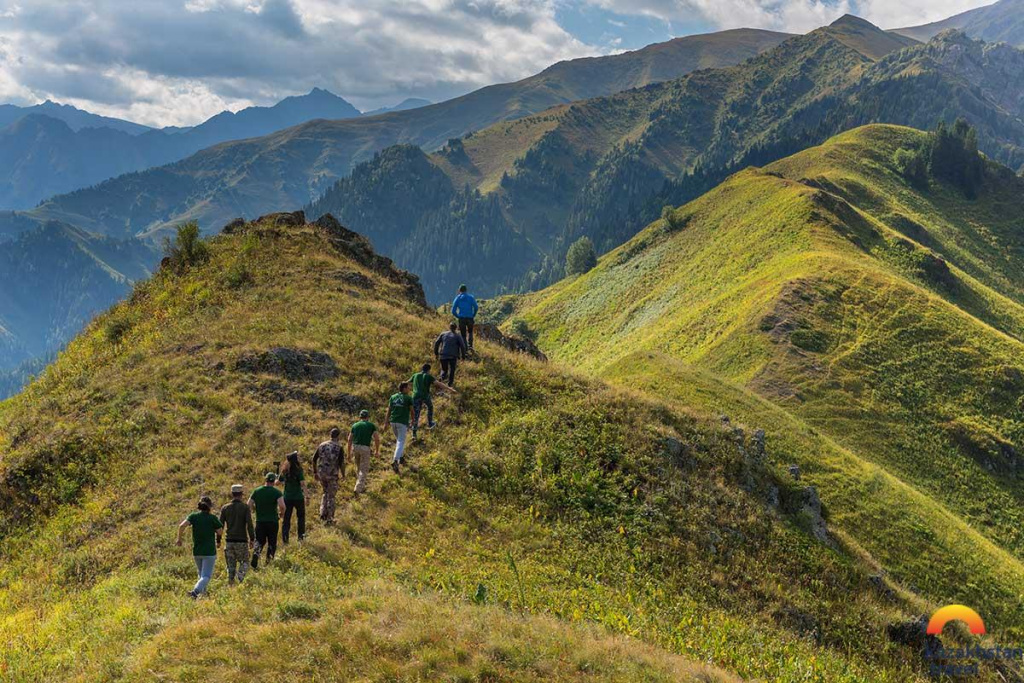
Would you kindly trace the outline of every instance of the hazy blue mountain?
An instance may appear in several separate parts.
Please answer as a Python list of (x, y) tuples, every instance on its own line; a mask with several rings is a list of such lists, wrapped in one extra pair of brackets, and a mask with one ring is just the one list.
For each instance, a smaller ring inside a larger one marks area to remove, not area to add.
[(0, 107), (0, 125), (9, 121), (0, 131), (0, 156), (5, 162), (0, 168), (0, 209), (29, 209), (48, 197), (86, 187), (119, 175), (169, 163), (188, 156), (201, 149), (227, 141), (256, 137), (316, 119), (340, 119), (358, 117), (360, 112), (344, 99), (322, 89), (315, 89), (306, 95), (287, 98), (271, 107), (251, 107), (235, 112), (223, 112), (196, 126), (187, 128), (150, 129), (127, 122), (96, 116), (71, 107), (49, 103), (32, 108)]
[(147, 277), (159, 254), (153, 247), (138, 240), (122, 240), (94, 235), (62, 223), (48, 222), (0, 244), (0, 373), (12, 371), (41, 357), (47, 357), (57, 351), (95, 315), (126, 295), (134, 281)]
[(961, 30), (971, 37), (989, 42), (1004, 42), (1014, 45), (1024, 45), (1024, 0), (1002, 0), (994, 4), (967, 11), (937, 22), (919, 26), (894, 29), (896, 33), (922, 41), (927, 41), (944, 30), (953, 29)]
[(98, 115), (77, 108), (71, 105), (63, 105), (48, 100), (40, 104), (24, 107), (8, 104), (0, 105), (0, 128), (7, 126), (27, 116), (36, 115), (43, 115), (62, 121), (73, 131), (77, 131), (87, 128), (107, 128), (135, 135), (155, 130), (148, 126), (120, 119)]
[(434, 102), (420, 98), (408, 98), (391, 107), (383, 107), (365, 112), (364, 111), (363, 116), (373, 116), (390, 112), (405, 111), (431, 105)]

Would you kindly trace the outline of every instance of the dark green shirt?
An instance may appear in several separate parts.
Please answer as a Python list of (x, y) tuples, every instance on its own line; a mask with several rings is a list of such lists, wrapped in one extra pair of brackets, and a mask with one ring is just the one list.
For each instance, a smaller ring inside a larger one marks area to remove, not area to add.
[(411, 397), (402, 393), (395, 393), (389, 400), (390, 410), (390, 422), (400, 424), (409, 425), (411, 409), (413, 402)]
[(411, 379), (413, 390), (413, 399), (420, 399), (429, 398), (432, 384), (437, 380), (432, 375), (426, 372), (420, 372), (413, 375)]
[(274, 486), (270, 485), (264, 485), (254, 490), (251, 496), (251, 500), (255, 503), (256, 515), (256, 522), (271, 522), (279, 520), (277, 502), (283, 495), (281, 491)]
[(372, 442), (372, 435), (377, 431), (377, 427), (370, 421), (363, 420), (352, 425), (351, 430), (353, 445), (370, 446)]
[(218, 518), (209, 512), (197, 511), (190, 514), (187, 519), (192, 529), (193, 551), (193, 556), (205, 557), (217, 555), (216, 544), (216, 531), (223, 526)]
[(294, 476), (290, 472), (284, 476), (284, 499), (290, 501), (302, 500), (304, 496), (301, 483), (305, 479), (303, 471), (299, 470)]
[(220, 514), (220, 520), (224, 526), (226, 539), (229, 542), (247, 542), (251, 540), (255, 540), (255, 536), (251, 511), (248, 505), (237, 499), (222, 507)]

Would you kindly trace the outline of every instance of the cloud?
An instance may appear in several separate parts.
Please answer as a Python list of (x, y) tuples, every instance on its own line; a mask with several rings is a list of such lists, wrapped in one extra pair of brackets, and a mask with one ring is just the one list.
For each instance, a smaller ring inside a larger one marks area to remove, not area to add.
[(413, 95), (439, 100), (488, 84), (525, 77), (559, 60), (596, 52), (561, 28), (554, 17), (554, 0), (243, 0), (35, 0), (18, 3), (0, 0), (0, 100), (30, 101), (51, 98), (95, 111), (157, 125), (191, 125), (221, 110), (266, 103), (319, 86), (329, 88), (365, 109)]
[(941, 19), (966, 10), (989, 4), (994, 0), (854, 0), (585, 0), (591, 4), (624, 16), (646, 16), (682, 25), (690, 25), (704, 21), (720, 29), (743, 27), (763, 28), (793, 32), (805, 32), (829, 23), (846, 13), (853, 13), (885, 28), (922, 24)]

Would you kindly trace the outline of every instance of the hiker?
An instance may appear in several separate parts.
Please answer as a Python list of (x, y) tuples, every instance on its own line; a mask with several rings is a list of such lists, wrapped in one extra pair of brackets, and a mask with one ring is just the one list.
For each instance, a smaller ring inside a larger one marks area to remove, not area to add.
[(399, 473), (399, 466), (403, 463), (405, 444), (410, 422), (410, 415), (413, 403), (410, 393), (410, 382), (404, 381), (399, 384), (398, 393), (392, 395), (389, 399), (385, 420), (391, 427), (396, 439), (396, 446), (391, 466), (395, 474)]
[(176, 545), (181, 547), (184, 528), (189, 525), (192, 529), (193, 555), (198, 574), (198, 579), (194, 588), (187, 594), (194, 599), (204, 593), (213, 574), (217, 552), (217, 548), (220, 544), (223, 525), (217, 517), (210, 513), (212, 502), (208, 497), (204, 497), (198, 503), (197, 510), (188, 515), (178, 526)]
[(273, 559), (276, 553), (279, 524), (279, 515), (285, 511), (285, 505), (281, 491), (276, 488), (277, 475), (272, 472), (268, 472), (265, 477), (265, 484), (254, 490), (249, 499), (248, 503), (255, 514), (255, 530), (256, 540), (251, 559), (251, 568), (257, 571), (261, 552), (265, 546), (267, 551), (266, 559), (268, 563)]
[(329, 433), (330, 438), (319, 445), (312, 459), (315, 480), (319, 482), (323, 491), (320, 504), (319, 513), (320, 518), (325, 524), (330, 525), (334, 523), (335, 508), (335, 500), (339, 485), (339, 478), (345, 478), (345, 459), (343, 450), (339, 442), (340, 430), (335, 426)]
[[(431, 364), (427, 363), (422, 366), (420, 373), (416, 373), (411, 377), (413, 405), (412, 436), (416, 440), (421, 411), (425, 404), (427, 410), (427, 429), (433, 429), (436, 425), (433, 415), (434, 408), (431, 396), (431, 388), (437, 380), (430, 372), (432, 368)], [(439, 387), (446, 392), (457, 393), (456, 390), (440, 382)]]
[[(352, 425), (347, 443), (349, 458), (353, 460), (357, 468), (357, 478), (355, 488), (355, 494), (362, 494), (366, 488), (366, 480), (370, 466), (371, 456), (375, 457), (379, 454), (380, 444), (379, 432), (375, 424), (369, 421), (369, 411), (363, 410), (359, 413), (360, 421)], [(371, 442), (373, 447), (371, 452)]]
[[(459, 288), (459, 293), (455, 298), (450, 312), (457, 320), (460, 334), (467, 345), (469, 350), (473, 350), (475, 318), (478, 312), (478, 305), (474, 297), (467, 292), (467, 286), (463, 283)], [(462, 358), (467, 356), (464, 350)]]
[(466, 342), (460, 334), (456, 332), (457, 324), (453, 321), (449, 326), (449, 331), (443, 333), (434, 341), (433, 349), (435, 357), (439, 360), (442, 369), (440, 380), (449, 386), (453, 388), (456, 369), (460, 357), (464, 358), (467, 350)]
[(280, 478), (284, 483), (283, 497), (285, 508), (281, 535), (284, 545), (289, 543), (291, 520), (294, 511), (297, 518), (297, 536), (299, 541), (305, 540), (306, 522), (305, 518), (307, 494), (303, 469), (299, 461), (299, 453), (295, 450), (287, 456), (281, 472)]
[(250, 508), (242, 499), (244, 491), (242, 484), (233, 484), (231, 488), (231, 502), (222, 507), (220, 513), (220, 520), (225, 530), (225, 541), (224, 552), (228, 573), (228, 585), (234, 585), (236, 581), (242, 583), (249, 569), (249, 555), (256, 537)]

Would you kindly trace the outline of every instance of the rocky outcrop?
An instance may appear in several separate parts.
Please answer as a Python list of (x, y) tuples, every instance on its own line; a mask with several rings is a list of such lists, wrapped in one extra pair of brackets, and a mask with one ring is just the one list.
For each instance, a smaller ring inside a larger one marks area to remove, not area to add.
[(243, 372), (278, 375), (287, 379), (320, 382), (336, 377), (340, 372), (331, 356), (321, 352), (277, 347), (264, 352), (246, 353), (239, 357), (234, 364), (234, 369)]
[[(427, 308), (426, 298), (418, 277), (396, 266), (392, 260), (376, 253), (368, 239), (361, 235), (344, 227), (330, 214), (324, 215), (312, 223), (308, 223), (303, 211), (297, 211), (264, 215), (254, 221), (247, 222), (240, 218), (232, 221), (222, 229), (222, 234), (239, 234), (257, 226), (264, 228), (300, 228), (308, 226), (325, 234), (334, 247), (369, 270), (380, 275), (400, 287), (410, 301), (423, 308)], [(364, 286), (368, 280), (356, 273), (352, 275), (341, 275), (342, 279), (357, 286)]]
[(475, 325), (475, 335), (479, 338), (496, 343), (504, 348), (515, 352), (524, 353), (544, 362), (548, 360), (545, 354), (530, 339), (504, 334), (497, 326), (487, 323), (483, 323)]

